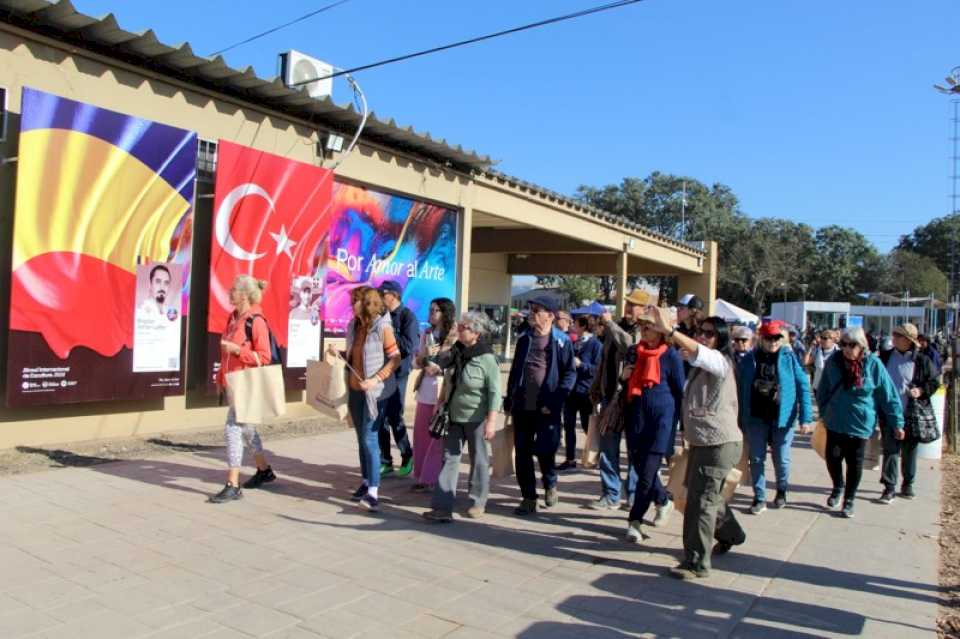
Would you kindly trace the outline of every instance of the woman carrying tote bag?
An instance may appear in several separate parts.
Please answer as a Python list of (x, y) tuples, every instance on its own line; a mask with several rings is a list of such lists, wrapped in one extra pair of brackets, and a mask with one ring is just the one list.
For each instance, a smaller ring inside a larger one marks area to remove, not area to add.
[[(226, 374), (267, 364), (271, 361), (271, 348), (268, 325), (262, 314), (260, 302), (267, 283), (247, 275), (239, 275), (235, 279), (229, 293), (230, 302), (235, 307), (222, 334), (220, 367), (216, 381), (221, 394), (227, 393)], [(277, 479), (271, 467), (266, 463), (261, 440), (255, 424), (237, 422), (232, 397), (230, 403), (225, 428), (228, 468), (227, 483), (219, 493), (210, 498), (211, 503), (222, 503), (243, 498), (239, 483), (240, 469), (242, 465), (245, 441), (253, 449), (257, 471), (242, 487), (252, 489)], [(247, 322), (251, 321), (250, 339), (248, 339)]]

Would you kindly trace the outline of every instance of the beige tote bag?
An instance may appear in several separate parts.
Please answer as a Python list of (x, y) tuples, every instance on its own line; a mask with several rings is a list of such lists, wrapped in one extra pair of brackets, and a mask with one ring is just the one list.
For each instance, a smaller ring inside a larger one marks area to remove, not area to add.
[(348, 393), (345, 375), (346, 365), (342, 359), (325, 353), (322, 361), (308, 360), (306, 374), (306, 402), (316, 410), (326, 414), (332, 414), (342, 421), (346, 418), (348, 411), (347, 401)]
[(285, 392), (282, 365), (278, 364), (264, 366), (260, 365), (258, 356), (258, 366), (244, 369), (226, 374), (228, 399), (236, 414), (236, 421), (242, 423), (261, 424), (270, 419), (284, 415), (286, 410)]
[(596, 414), (592, 414), (589, 418), (585, 444), (581, 456), (581, 465), (585, 468), (595, 468), (598, 464), (600, 448), (600, 416)]
[(504, 425), (496, 431), (491, 442), (492, 464), (492, 477), (496, 479), (508, 477), (514, 474), (514, 429), (509, 414), (504, 419)]

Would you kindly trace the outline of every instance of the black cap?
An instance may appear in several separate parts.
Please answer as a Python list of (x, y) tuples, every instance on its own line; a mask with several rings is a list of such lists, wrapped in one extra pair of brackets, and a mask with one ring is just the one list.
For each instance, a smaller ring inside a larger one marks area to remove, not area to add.
[(403, 290), (400, 284), (392, 280), (385, 280), (379, 285), (378, 290), (381, 294), (391, 293), (395, 295), (399, 298), (402, 298), (402, 292)]

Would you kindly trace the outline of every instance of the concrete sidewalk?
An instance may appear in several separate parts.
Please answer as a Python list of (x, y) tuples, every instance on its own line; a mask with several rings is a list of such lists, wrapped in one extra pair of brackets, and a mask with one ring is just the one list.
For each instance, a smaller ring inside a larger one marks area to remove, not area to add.
[[(845, 520), (823, 510), (829, 482), (821, 460), (802, 442), (796, 444), (790, 507), (758, 516), (739, 515), (749, 535), (747, 544), (715, 562), (713, 576), (693, 584), (663, 576), (679, 557), (681, 517), (677, 516), (642, 546), (625, 545), (626, 512), (596, 512), (584, 508), (599, 492), (596, 472), (582, 471), (561, 475), (561, 506), (527, 520), (510, 515), (519, 495), (513, 481), (495, 483), (487, 519), (429, 526), (419, 518), (428, 498), (408, 492), (411, 480), (387, 479), (381, 489), (382, 513), (365, 515), (346, 499), (359, 482), (355, 436), (346, 432), (265, 444), (280, 479), (265, 490), (246, 491), (244, 501), (220, 506), (204, 503), (225, 479), (222, 448), (183, 451), (168, 457), (17, 476), (0, 480), (0, 637), (113, 638), (185, 638), (450, 637), (596, 638), (649, 637), (934, 637), (938, 603), (937, 554), (940, 464), (922, 461), (916, 499), (885, 506), (869, 502), (879, 496), (878, 473), (866, 471), (855, 520)], [(749, 506), (749, 494), (741, 487), (735, 505)]]

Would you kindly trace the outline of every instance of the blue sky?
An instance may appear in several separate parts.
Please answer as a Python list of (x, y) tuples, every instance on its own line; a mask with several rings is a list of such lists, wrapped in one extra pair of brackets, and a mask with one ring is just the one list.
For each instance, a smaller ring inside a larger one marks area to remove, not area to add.
[[(847, 2), (828, 1), (758, 2), (754, 0), (648, 0), (638, 5), (357, 74), (374, 112), (499, 159), (499, 169), (569, 195), (581, 184), (604, 185), (659, 170), (730, 185), (750, 216), (781, 216), (818, 226), (834, 223), (854, 226), (884, 251), (916, 226), (950, 212), (950, 100), (930, 88), (960, 61), (953, 31), (960, 22), (960, 2), (950, 0)], [(229, 52), (225, 57), (233, 66), (253, 65), (262, 76), (275, 74), (277, 53), (295, 47), (344, 68), (600, 4), (602, 0), (450, 1), (436, 0), (353, 0), (310, 20)], [(270, 2), (243, 0), (163, 1), (73, 0), (79, 10), (96, 16), (112, 11), (126, 30), (153, 29), (164, 42), (190, 41), (197, 53), (209, 53), (326, 4), (331, 0)], [(335, 100), (349, 99), (345, 85), (335, 85)]]

